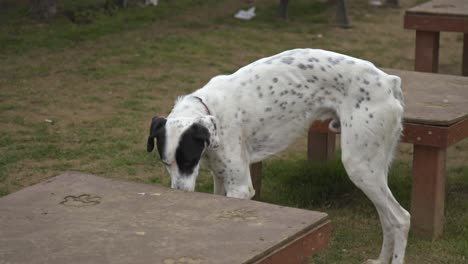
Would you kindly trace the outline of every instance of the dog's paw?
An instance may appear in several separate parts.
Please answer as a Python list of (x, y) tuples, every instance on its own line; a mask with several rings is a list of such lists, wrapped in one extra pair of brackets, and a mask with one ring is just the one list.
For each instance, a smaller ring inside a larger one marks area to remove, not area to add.
[(255, 190), (251, 187), (243, 186), (239, 186), (241, 187), (234, 188), (230, 190), (227, 191), (227, 195), (225, 196), (229, 197), (243, 199), (251, 199), (255, 194)]

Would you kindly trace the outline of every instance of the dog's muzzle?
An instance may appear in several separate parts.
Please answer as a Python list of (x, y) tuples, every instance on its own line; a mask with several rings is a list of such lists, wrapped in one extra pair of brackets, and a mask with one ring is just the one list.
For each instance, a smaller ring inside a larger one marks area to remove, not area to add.
[(171, 188), (179, 190), (188, 191), (193, 192), (195, 189), (195, 182), (196, 176), (192, 174), (193, 175), (181, 175), (174, 177), (171, 178)]

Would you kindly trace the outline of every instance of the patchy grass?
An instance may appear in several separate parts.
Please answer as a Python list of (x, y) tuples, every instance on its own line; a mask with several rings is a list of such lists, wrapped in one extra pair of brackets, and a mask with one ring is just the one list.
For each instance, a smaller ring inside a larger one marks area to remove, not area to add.
[[(335, 10), (323, 1), (299, 0), (290, 2), (290, 19), (286, 22), (276, 18), (276, 1), (256, 0), (257, 17), (250, 21), (235, 21), (232, 14), (246, 5), (236, 0), (209, 1), (193, 0), (163, 1), (157, 8), (140, 8), (135, 6), (125, 10), (113, 10), (109, 13), (101, 8), (99, 1), (78, 1), (64, 0), (62, 9), (79, 15), (83, 20), (72, 22), (65, 12), (46, 24), (30, 21), (25, 6), (0, 11), (0, 178), (0, 197), (68, 170), (78, 170), (106, 176), (168, 186), (169, 180), (164, 169), (151, 154), (146, 153), (147, 130), (151, 116), (168, 113), (176, 97), (199, 88), (214, 75), (232, 72), (253, 60), (291, 48), (304, 47), (328, 49), (370, 60), (380, 66), (404, 69), (413, 69), (414, 32), (402, 29), (402, 13), (417, 0), (401, 0), (402, 9), (375, 8), (368, 5), (366, 0), (349, 1), (349, 7), (353, 28), (345, 31), (333, 25)], [(360, 263), (367, 258), (377, 256), (381, 241), (380, 225), (374, 209), (365, 196), (350, 183), (339, 161), (323, 164), (313, 164), (303, 160), (306, 150), (305, 138), (301, 138), (285, 152), (265, 161), (262, 199), (268, 202), (328, 212), (333, 222), (332, 241), (329, 248), (311, 259), (311, 263)], [(449, 176), (447, 180), (446, 233), (440, 241), (428, 242), (410, 236), (407, 263), (465, 263), (467, 257), (468, 199), (468, 141), (448, 149)], [(390, 187), (403, 206), (408, 208), (410, 199), (410, 166), (411, 148), (401, 145), (390, 175)], [(440, 68), (444, 73), (459, 74), (462, 37), (454, 34), (441, 34)], [(202, 168), (196, 191), (211, 192), (213, 187), (210, 172)], [(85, 6), (91, 3), (93, 7), (89, 14)]]
[[(270, 160), (264, 164), (264, 170), (262, 200), (272, 203), (327, 212), (332, 220), (332, 234), (331, 247), (310, 259), (310, 263), (363, 263), (366, 258), (378, 256), (381, 244), (381, 235), (380, 224), (376, 211), (366, 196), (351, 183), (338, 159), (325, 163), (312, 163), (305, 160), (291, 159), (293, 160)], [(448, 178), (447, 187), (448, 192), (447, 200), (445, 233), (443, 238), (436, 242), (429, 242), (410, 236), (408, 248), (407, 263), (465, 263), (468, 251), (467, 243), (468, 229), (468, 214), (466, 196), (468, 185), (468, 167), (461, 167), (451, 171)], [(410, 201), (411, 169), (407, 162), (398, 161), (393, 166), (389, 174), (389, 185), (396, 198), (405, 208), (409, 208)]]

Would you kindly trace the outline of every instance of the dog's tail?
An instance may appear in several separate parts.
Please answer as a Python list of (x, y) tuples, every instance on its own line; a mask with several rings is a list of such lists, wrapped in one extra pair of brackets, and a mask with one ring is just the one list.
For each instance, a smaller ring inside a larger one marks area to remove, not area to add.
[(390, 80), (391, 84), (390, 85), (392, 90), (391, 90), (393, 95), (400, 103), (403, 108), (405, 106), (404, 101), (404, 99), (401, 87), (401, 78), (397, 76), (393, 75), (390, 75)]
[(334, 118), (330, 121), (329, 126), (329, 130), (333, 131), (332, 132), (338, 133), (341, 131), (341, 127), (340, 120), (338, 118)]

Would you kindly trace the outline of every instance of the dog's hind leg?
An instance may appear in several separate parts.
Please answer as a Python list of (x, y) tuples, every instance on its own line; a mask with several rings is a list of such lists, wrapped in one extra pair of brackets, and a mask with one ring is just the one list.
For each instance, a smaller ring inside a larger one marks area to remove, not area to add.
[(383, 125), (374, 119), (375, 124), (360, 124), (360, 122), (353, 122), (352, 126), (345, 124), (342, 128), (342, 160), (345, 168), (350, 178), (356, 186), (362, 190), (373, 203), (377, 210), (382, 227), (383, 233), (383, 239), (382, 248), (378, 259), (374, 260), (368, 260), (367, 263), (372, 264), (387, 264), (391, 261), (392, 264), (403, 264), (410, 222), (410, 215), (396, 200), (388, 187), (387, 180), (388, 167), (392, 158), (393, 150), (398, 140), (400, 128), (397, 123)]

